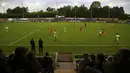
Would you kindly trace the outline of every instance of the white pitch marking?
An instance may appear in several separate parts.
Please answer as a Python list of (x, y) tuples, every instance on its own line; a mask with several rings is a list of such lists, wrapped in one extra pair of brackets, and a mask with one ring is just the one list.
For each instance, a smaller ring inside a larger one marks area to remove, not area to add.
[[(35, 33), (36, 32), (32, 32), (28, 34), (17, 40), (9, 44), (9, 46), (10, 46), (16, 43), (29, 36)], [(39, 29), (37, 30), (35, 31), (37, 31), (41, 30)]]
[[(113, 46), (115, 45), (45, 45), (43, 46), (49, 46), (58, 47), (71, 46), (75, 47), (78, 46), (85, 46), (88, 47), (86, 46), (94, 47), (92, 46), (99, 47), (107, 47), (111, 46), (109, 47)], [(31, 45), (18, 44), (16, 44), (14, 45), (11, 46), (29, 46)], [(7, 44), (0, 44), (0, 46), (10, 46)], [(126, 46), (130, 46), (130, 45), (116, 45), (114, 46), (122, 46), (122, 47)], [(36, 46), (38, 46), (37, 44)], [(19, 41), (20, 41), (20, 40), (19, 39)]]
[(35, 32), (32, 32), (28, 34), (17, 40), (9, 44), (9, 46), (10, 46), (20, 41), (25, 38), (34, 33)]
[(35, 30), (37, 31), (41, 30), (39, 29)]

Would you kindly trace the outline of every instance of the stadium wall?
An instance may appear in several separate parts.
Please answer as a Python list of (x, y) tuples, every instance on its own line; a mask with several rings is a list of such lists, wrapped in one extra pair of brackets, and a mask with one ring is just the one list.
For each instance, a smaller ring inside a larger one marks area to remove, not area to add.
[[(7, 18), (6, 21), (13, 22), (11, 21), (18, 22), (28, 22), (26, 21), (31, 22), (46, 22), (59, 21), (64, 22), (62, 21), (66, 21), (69, 22), (67, 21), (74, 22), (74, 21), (81, 22), (93, 22), (100, 21), (113, 22), (117, 22), (120, 20), (117, 18), (67, 18), (61, 19), (57, 18), (59, 19), (55, 18)], [(0, 22), (2, 22), (6, 20), (4, 18), (0, 18)]]
[(8, 21), (6, 20), (8, 19), (1, 18), (0, 17), (0, 22)]
[(117, 18), (98, 18), (99, 21), (119, 21), (119, 19)]

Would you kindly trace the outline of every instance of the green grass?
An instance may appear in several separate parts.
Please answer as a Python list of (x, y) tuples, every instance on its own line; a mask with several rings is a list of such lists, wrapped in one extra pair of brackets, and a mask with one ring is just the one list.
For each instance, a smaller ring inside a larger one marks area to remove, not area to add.
[[(5, 22), (7, 23), (0, 23), (0, 48), (3, 49), (4, 52), (8, 53), (13, 52), (15, 48), (19, 45), (24, 46), (30, 48), (30, 46), (29, 42), (31, 38), (34, 38), (36, 45), (38, 45), (38, 39), (41, 38), (43, 39), (44, 43), (44, 45), (112, 45), (110, 46), (46, 46), (44, 47), (44, 51), (53, 52), (83, 52), (96, 53), (100, 52), (105, 53), (113, 53), (117, 52), (120, 48), (130, 48), (129, 46), (111, 46), (114, 44), (113, 42), (115, 38), (115, 34), (118, 32), (119, 33), (121, 37), (120, 42), (118, 45), (130, 45), (130, 33), (129, 35), (130, 29), (130, 25), (124, 24), (117, 24), (116, 26), (112, 23), (87, 23), (87, 28), (84, 27), (84, 23), (82, 22), (77, 22), (75, 26), (76, 26), (74, 30), (74, 23), (62, 22), (55, 22), (33, 23), (29, 22), (15, 23)], [(54, 41), (54, 38), (49, 32), (51, 26), (52, 28), (54, 23), (54, 29), (56, 29), (57, 33), (57, 37), (58, 37), (57, 41)], [(97, 36), (97, 28), (103, 28), (107, 34), (107, 36), (105, 37), (101, 37)], [(4, 27), (7, 26), (9, 27), (9, 32), (5, 32), (5, 31)], [(79, 28), (81, 26), (83, 26), (83, 30), (81, 34), (80, 35)], [(67, 32), (64, 32), (64, 27), (68, 28), (67, 29)], [(38, 29), (40, 29), (39, 31), (35, 31)], [(16, 41), (18, 40), (20, 41), (17, 42), (14, 41)], [(37, 49), (38, 52), (38, 47), (36, 47)], [(24, 39), (21, 38), (24, 37), (26, 38), (22, 38)], [(28, 36), (26, 37), (24, 36)], [(30, 34), (31, 33), (33, 34)]]

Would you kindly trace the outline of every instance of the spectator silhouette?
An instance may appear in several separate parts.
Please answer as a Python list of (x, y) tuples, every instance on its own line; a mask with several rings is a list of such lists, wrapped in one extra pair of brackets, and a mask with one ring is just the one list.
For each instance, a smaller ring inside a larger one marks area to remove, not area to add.
[(115, 68), (113, 64), (113, 58), (110, 54), (110, 56), (108, 56), (107, 60), (104, 64), (103, 66), (105, 73), (115, 73)]
[(89, 64), (90, 61), (88, 57), (88, 54), (84, 54), (83, 57), (82, 61), (81, 59), (79, 63), (78, 73), (84, 73), (85, 72), (85, 68), (90, 65)]
[(42, 66), (44, 73), (54, 73), (53, 61), (51, 57), (49, 57), (49, 53), (47, 52), (46, 52), (44, 58), (43, 57), (43, 62)]
[(35, 43), (33, 37), (30, 41), (31, 47), (31, 51), (35, 53), (36, 53), (35, 50)]
[(126, 49), (121, 49), (120, 51), (119, 49), (118, 55), (119, 56), (117, 56), (119, 60), (115, 62), (115, 64), (116, 70), (115, 68), (116, 72), (117, 73), (130, 73), (130, 50)]
[(97, 59), (96, 63), (95, 68), (96, 69), (103, 73), (104, 73), (103, 63), (105, 62), (105, 58), (103, 57), (105, 57), (103, 53), (102, 55), (101, 53), (97, 55)]
[(14, 53), (11, 53), (8, 57), (7, 64), (9, 67), (10, 69), (11, 67), (12, 65), (13, 67), (12, 63), (14, 59), (14, 55), (15, 57)]
[(91, 54), (90, 57), (91, 59), (89, 65), (90, 67), (94, 67), (96, 62), (96, 56), (93, 54)]
[(0, 73), (10, 73), (10, 71), (8, 69), (6, 65), (7, 59), (6, 61), (6, 56), (4, 55), (2, 50), (0, 48)]
[(34, 69), (31, 69), (30, 65), (26, 58), (26, 56), (28, 49), (23, 47), (18, 47), (15, 49), (15, 53), (14, 60), (13, 59), (11, 66), (12, 64), (11, 69), (13, 73), (14, 73), (18, 71), (24, 71), (24, 73), (29, 73)]
[(31, 68), (34, 70), (30, 73), (40, 73), (42, 70), (40, 63), (36, 60), (36, 57), (34, 53), (30, 52), (29, 52), (27, 56), (27, 59), (31, 65)]
[(41, 38), (39, 40), (39, 53), (43, 53), (43, 42)]
[(89, 66), (85, 68), (85, 72), (83, 73), (103, 73), (98, 70), (93, 68), (94, 67), (89, 67)]

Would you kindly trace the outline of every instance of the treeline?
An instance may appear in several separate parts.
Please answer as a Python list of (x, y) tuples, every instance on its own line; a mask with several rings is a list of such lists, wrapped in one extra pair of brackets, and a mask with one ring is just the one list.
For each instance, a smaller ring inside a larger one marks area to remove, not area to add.
[(118, 6), (111, 8), (108, 6), (104, 6), (102, 7), (100, 2), (98, 1), (94, 1), (90, 6), (90, 8), (86, 7), (85, 5), (77, 6), (69, 6), (71, 5), (61, 7), (57, 9), (49, 7), (46, 10), (46, 12), (42, 11), (42, 10), (38, 12), (30, 12), (28, 11), (28, 7), (19, 7), (19, 6), (13, 9), (10, 9), (10, 8), (6, 10), (6, 14), (2, 14), (1, 12), (0, 17), (2, 17), (6, 16), (8, 18), (23, 18), (21, 17), (29, 18), (44, 17), (55, 17), (58, 13), (58, 15), (62, 15), (66, 17), (83, 17), (92, 18), (90, 17), (95, 18), (108, 18), (108, 17), (112, 18), (127, 19), (128, 19), (128, 15), (126, 14), (125, 13), (124, 8), (122, 7), (118, 7)]

